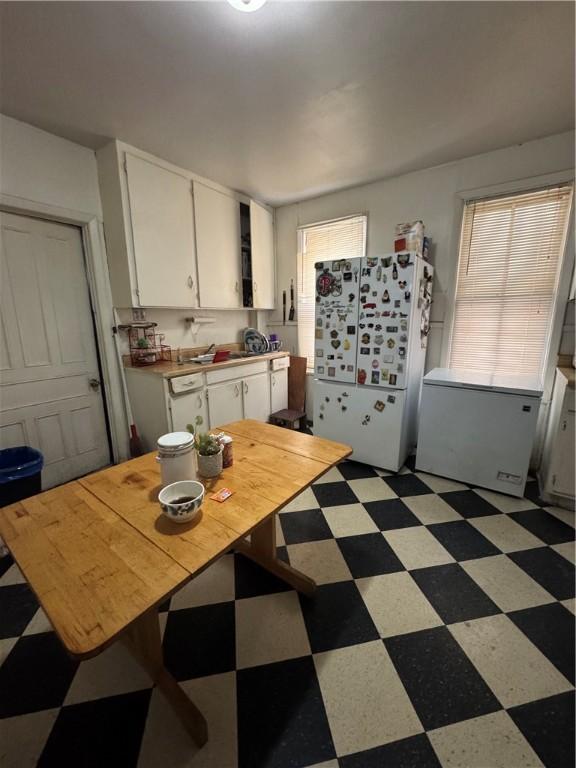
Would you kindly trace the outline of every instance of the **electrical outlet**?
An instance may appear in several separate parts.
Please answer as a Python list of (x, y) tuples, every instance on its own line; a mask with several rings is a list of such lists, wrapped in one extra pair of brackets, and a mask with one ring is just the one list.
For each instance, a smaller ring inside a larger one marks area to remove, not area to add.
[(144, 322), (146, 319), (146, 313), (145, 309), (141, 308), (132, 308), (132, 320), (139, 322)]

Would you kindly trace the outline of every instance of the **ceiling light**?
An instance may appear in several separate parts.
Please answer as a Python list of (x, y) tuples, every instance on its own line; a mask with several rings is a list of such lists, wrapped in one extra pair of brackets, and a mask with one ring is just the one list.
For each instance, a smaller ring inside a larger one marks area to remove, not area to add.
[(246, 12), (251, 12), (255, 11), (259, 9), (265, 4), (266, 0), (228, 0), (229, 4), (239, 11)]

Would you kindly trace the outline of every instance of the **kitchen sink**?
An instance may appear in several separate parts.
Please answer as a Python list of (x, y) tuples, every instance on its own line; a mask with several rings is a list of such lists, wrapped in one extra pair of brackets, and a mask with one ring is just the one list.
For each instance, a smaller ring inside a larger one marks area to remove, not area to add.
[[(214, 357), (214, 353), (210, 353), (191, 358), (187, 358), (182, 361), (185, 363), (194, 363), (207, 364), (211, 363)], [(231, 351), (227, 359), (231, 360), (236, 359), (241, 359), (258, 356), (258, 354), (253, 352), (239, 351)]]

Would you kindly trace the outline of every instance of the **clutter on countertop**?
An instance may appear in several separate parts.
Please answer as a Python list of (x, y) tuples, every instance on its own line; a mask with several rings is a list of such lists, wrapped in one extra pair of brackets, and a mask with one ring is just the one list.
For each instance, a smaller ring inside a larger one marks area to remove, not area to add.
[[(226, 344), (216, 345), (216, 350), (226, 350), (230, 352), (229, 358), (216, 364), (212, 355), (205, 355), (208, 347), (190, 348), (183, 348), (171, 353), (170, 358), (156, 363), (139, 366), (133, 363), (130, 355), (123, 355), (123, 363), (126, 368), (132, 368), (143, 373), (158, 375), (168, 378), (202, 372), (216, 368), (231, 367), (248, 363), (257, 360), (270, 360), (282, 357), (287, 357), (289, 353), (278, 349), (258, 355), (244, 352), (240, 343), (234, 342)], [(195, 362), (199, 358), (205, 357), (205, 362)], [(182, 362), (178, 362), (179, 355)], [(271, 346), (279, 346), (274, 345), (271, 341)]]
[(233, 494), (233, 491), (227, 488), (223, 488), (210, 496), (211, 499), (221, 503), (223, 502)]
[(233, 465), (233, 439), (231, 436), (224, 433), (220, 433), (216, 436), (223, 449), (223, 468), (227, 468)]
[(153, 365), (159, 362), (171, 360), (171, 348), (164, 343), (165, 335), (156, 331), (157, 323), (151, 322), (134, 322), (132, 323), (118, 326), (118, 330), (127, 332), (132, 365), (137, 366)]
[(176, 482), (166, 486), (159, 493), (158, 500), (165, 516), (173, 522), (181, 524), (189, 522), (196, 517), (204, 498), (205, 490), (203, 484), (195, 480), (185, 480)]
[(176, 482), (196, 479), (197, 464), (196, 459), (194, 433), (180, 431), (165, 434), (157, 439), (157, 461), (160, 466), (162, 486), (167, 486)]
[(217, 436), (209, 433), (198, 433), (195, 438), (195, 445), (198, 456), (198, 473), (205, 478), (210, 478), (218, 476), (222, 472), (223, 466), (223, 447), (219, 441)]

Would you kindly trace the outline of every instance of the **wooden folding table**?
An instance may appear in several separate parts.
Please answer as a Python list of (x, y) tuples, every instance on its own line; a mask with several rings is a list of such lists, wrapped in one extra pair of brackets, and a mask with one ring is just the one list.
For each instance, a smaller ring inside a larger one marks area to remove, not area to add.
[[(351, 453), (349, 446), (246, 419), (221, 427), (234, 438), (234, 464), (215, 479), (206, 481), (206, 497), (198, 516), (188, 524), (175, 524), (163, 516), (156, 498), (161, 487), (158, 466), (153, 453), (108, 468), (0, 510), (0, 532), (69, 654), (79, 659), (95, 656), (117, 639), (122, 639), (168, 699), (197, 745), (202, 746), (208, 738), (206, 720), (164, 666), (157, 606), (230, 549), (238, 550), (300, 591), (311, 595), (316, 585), (311, 579), (276, 557), (276, 513), (324, 473)], [(210, 494), (224, 486), (234, 492), (223, 504), (210, 499)]]

